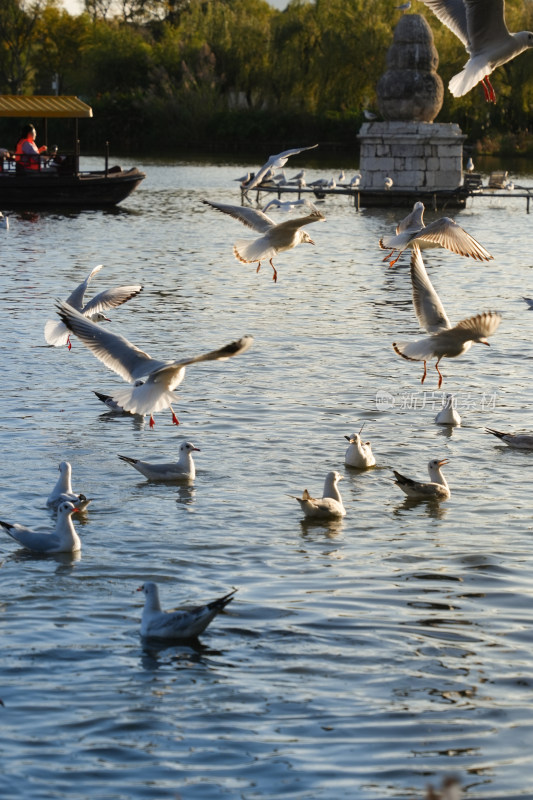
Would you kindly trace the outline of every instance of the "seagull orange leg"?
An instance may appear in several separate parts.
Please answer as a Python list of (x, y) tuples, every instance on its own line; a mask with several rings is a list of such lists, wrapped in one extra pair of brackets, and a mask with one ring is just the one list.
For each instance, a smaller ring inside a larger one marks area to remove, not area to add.
[(261, 263), (260, 260), (256, 269), (256, 273), (258, 273), (260, 270), (261, 266)]
[(389, 267), (393, 267), (395, 264), (399, 259), (401, 255), (401, 251), (398, 256), (393, 260), (389, 262)]
[(70, 352), (72, 345), (70, 339), (70, 334), (67, 339), (67, 346)]
[(275, 267), (274, 267), (272, 259), (270, 259), (270, 264), (273, 270), (273, 278), (274, 282), (277, 282), (277, 272)]
[(154, 419), (152, 414), (150, 414), (150, 418), (149, 427), (152, 428), (154, 427), (155, 423)]
[(421, 381), (422, 385), (423, 384), (426, 378), (427, 374), (427, 364), (425, 360), (424, 363), (424, 372)]
[(488, 76), (485, 76), (482, 80), (483, 90), (484, 88), (485, 97), (486, 101), (496, 103), (496, 97), (494, 89), (492, 85)]
[(442, 384), (443, 378), (443, 377), (439, 369), (439, 363), (440, 359), (438, 359), (435, 366), (439, 376), (438, 388), (440, 389)]
[(392, 256), (394, 252), (394, 250), (390, 250), (392, 251), (381, 260), (384, 261), (388, 261)]
[(172, 413), (172, 423), (176, 425), (178, 425), (180, 424), (178, 418), (177, 418), (173, 409), (172, 406), (169, 406), (170, 409)]

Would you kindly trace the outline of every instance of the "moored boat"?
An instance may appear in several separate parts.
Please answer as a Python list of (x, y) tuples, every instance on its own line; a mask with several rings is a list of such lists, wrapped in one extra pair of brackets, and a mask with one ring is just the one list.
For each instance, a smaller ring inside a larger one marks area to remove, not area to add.
[(112, 206), (122, 201), (139, 185), (146, 175), (135, 167), (124, 170), (119, 166), (110, 167), (107, 142), (103, 170), (80, 171), (80, 154), (78, 134), (78, 119), (92, 117), (92, 108), (75, 96), (22, 96), (0, 95), (0, 116), (43, 120), (44, 140), (47, 145), (47, 120), (51, 118), (69, 118), (75, 120), (75, 138), (73, 152), (54, 155), (53, 151), (41, 157), (37, 169), (26, 169), (11, 152), (0, 153), (0, 207), (5, 208), (23, 206), (29, 208), (48, 206), (69, 206), (79, 208), (90, 208)]

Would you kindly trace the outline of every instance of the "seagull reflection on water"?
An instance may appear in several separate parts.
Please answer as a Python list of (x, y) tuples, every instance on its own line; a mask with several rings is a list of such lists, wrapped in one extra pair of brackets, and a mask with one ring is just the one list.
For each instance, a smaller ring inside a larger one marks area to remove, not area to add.
[(302, 531), (302, 536), (305, 538), (319, 538), (314, 536), (315, 532), (320, 532), (320, 538), (324, 535), (328, 538), (333, 539), (342, 533), (343, 525), (343, 518), (337, 518), (328, 520), (320, 519), (305, 519), (299, 520)]
[(392, 512), (394, 516), (402, 516), (403, 512), (407, 512), (419, 507), (421, 507), (430, 518), (439, 520), (444, 518), (447, 512), (446, 506), (444, 507), (436, 500), (420, 498), (406, 497), (401, 503), (397, 504)]

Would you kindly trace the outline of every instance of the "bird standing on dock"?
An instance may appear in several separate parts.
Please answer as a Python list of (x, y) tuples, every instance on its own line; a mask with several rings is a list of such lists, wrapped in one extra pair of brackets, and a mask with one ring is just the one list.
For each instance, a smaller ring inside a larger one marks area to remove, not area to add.
[(486, 337), (494, 333), (501, 321), (501, 315), (496, 312), (485, 312), (463, 320), (452, 327), (440, 300), (428, 277), (419, 248), (414, 247), (411, 259), (411, 277), (414, 309), (420, 325), (432, 335), (409, 344), (399, 344), (394, 342), (392, 346), (396, 353), (407, 360), (424, 362), (424, 370), (421, 383), (424, 383), (427, 373), (427, 360), (436, 359), (435, 367), (439, 376), (438, 389), (442, 386), (443, 377), (439, 369), (439, 363), (443, 357), (451, 358), (460, 356), (469, 350), (474, 342), (490, 345)]
[(311, 213), (307, 216), (276, 223), (261, 211), (246, 207), (229, 205), (202, 200), (203, 203), (234, 218), (245, 225), (262, 234), (259, 238), (252, 240), (237, 240), (234, 245), (234, 256), (243, 263), (251, 263), (258, 262), (256, 273), (260, 270), (261, 262), (268, 259), (273, 270), (273, 281), (277, 282), (277, 272), (272, 259), (279, 253), (293, 248), (302, 243), (316, 244), (302, 227), (315, 222), (322, 222), (326, 219), (317, 208), (311, 205)]
[(449, 83), (449, 89), (455, 97), (463, 96), (481, 81), (486, 101), (496, 102), (496, 96), (488, 76), (498, 67), (508, 62), (524, 51), (533, 46), (533, 33), (528, 31), (510, 33), (505, 22), (504, 9), (504, 0), (422, 0), (433, 12), (463, 43), (469, 55), (469, 59), (462, 71), (453, 77)]
[[(382, 237), (379, 241), (380, 248), (391, 251), (382, 261), (389, 261), (389, 266), (393, 266), (397, 262), (404, 250), (417, 246), (421, 249), (438, 248), (444, 248), (462, 256), (471, 257), (475, 260), (492, 260), (493, 256), (469, 234), (450, 218), (442, 217), (426, 226), (423, 221), (424, 205), (421, 201), (414, 204), (412, 212), (400, 222), (396, 228), (396, 235)], [(394, 260), (389, 260), (396, 250), (398, 254)]]

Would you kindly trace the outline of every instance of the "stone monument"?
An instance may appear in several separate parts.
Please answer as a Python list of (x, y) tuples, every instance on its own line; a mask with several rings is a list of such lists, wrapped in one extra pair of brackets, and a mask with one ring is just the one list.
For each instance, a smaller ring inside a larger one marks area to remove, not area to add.
[(363, 123), (358, 136), (361, 147), (360, 158), (361, 190), (384, 190), (386, 177), (393, 180), (392, 189), (435, 191), (456, 189), (462, 182), (462, 148), (465, 137), (456, 123), (433, 123), (441, 107), (443, 99), (443, 84), (437, 73), (438, 57), (431, 30), (424, 17), (417, 14), (404, 14), (395, 28), (393, 42), (387, 53), (387, 69), (380, 79), (377, 87), (378, 107), (384, 121)]

